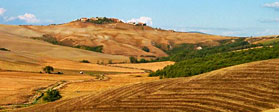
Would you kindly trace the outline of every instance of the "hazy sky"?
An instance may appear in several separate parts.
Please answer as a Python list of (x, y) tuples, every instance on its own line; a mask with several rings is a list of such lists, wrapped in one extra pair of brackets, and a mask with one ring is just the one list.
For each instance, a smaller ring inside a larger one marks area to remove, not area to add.
[(179, 31), (195, 31), (219, 35), (236, 36), (249, 36), (270, 35), (279, 34), (279, 0), (0, 0), (0, 24), (32, 24), (41, 25), (65, 23), (82, 17), (113, 17), (118, 18), (124, 21), (139, 21), (146, 22), (153, 27), (159, 27), (165, 29), (173, 29)]

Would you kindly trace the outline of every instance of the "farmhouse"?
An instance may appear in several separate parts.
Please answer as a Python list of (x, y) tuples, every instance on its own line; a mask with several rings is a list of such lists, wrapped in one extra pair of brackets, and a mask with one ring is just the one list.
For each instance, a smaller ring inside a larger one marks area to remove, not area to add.
[(199, 50), (202, 50), (203, 48), (200, 46), (195, 49)]
[(135, 24), (137, 23), (133, 22), (128, 22), (128, 24), (136, 25)]
[(135, 25), (140, 26), (146, 26), (146, 23), (139, 22)]
[(111, 20), (115, 23), (121, 23), (122, 21), (116, 18), (108, 18)]
[(98, 19), (98, 18), (93, 17), (91, 18), (90, 19), (90, 20), (95, 21), (99, 20)]
[(81, 18), (80, 20), (81, 22), (85, 22), (89, 19), (87, 18)]

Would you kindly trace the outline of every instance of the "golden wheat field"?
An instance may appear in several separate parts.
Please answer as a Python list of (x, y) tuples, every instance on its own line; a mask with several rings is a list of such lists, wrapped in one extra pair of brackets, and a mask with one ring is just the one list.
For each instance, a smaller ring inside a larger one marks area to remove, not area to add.
[(47, 104), (39, 105), (18, 110), (22, 112), (26, 111), (53, 111), (57, 112), (72, 111), (100, 111), (104, 112), (109, 111), (122, 111), (133, 112), (138, 111), (145, 112), (166, 111), (213, 112), (258, 112), (273, 109), (279, 106), (279, 70), (278, 68), (279, 64), (279, 59), (255, 62), (222, 69), (196, 76), (187, 78), (163, 79), (165, 80), (136, 84), (122, 87), (106, 91), (99, 94), (86, 95), (81, 97), (59, 101)]

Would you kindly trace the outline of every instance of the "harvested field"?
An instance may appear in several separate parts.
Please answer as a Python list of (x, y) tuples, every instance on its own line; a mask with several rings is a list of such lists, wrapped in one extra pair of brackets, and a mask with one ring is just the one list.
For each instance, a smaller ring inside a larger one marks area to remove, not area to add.
[(227, 111), (236, 112), (258, 112), (276, 108), (279, 108), (279, 72), (278, 68), (279, 64), (279, 59), (271, 60), (255, 62), (222, 69), (204, 74), (196, 76), (185, 78), (166, 79), (164, 80), (145, 83), (140, 83), (106, 91), (98, 94), (87, 95), (80, 97), (71, 99), (61, 100), (56, 102), (34, 106), (18, 110), (16, 111), (25, 112), (33, 111), (48, 112), (82, 111), (87, 112), (95, 111), (101, 112), (108, 111), (124, 112), (122, 111), (133, 112), (137, 111), (144, 112), (178, 111), (185, 112), (185, 111), (194, 112), (229, 112)]
[(76, 62), (72, 61), (64, 60), (54, 60), (48, 59), (44, 64), (45, 66), (49, 65), (59, 69), (76, 70), (81, 70), (96, 71), (113, 72), (143, 72), (145, 71), (141, 70), (126, 68), (114, 67), (102, 65), (97, 64), (85, 63)]
[(109, 78), (109, 80), (99, 81), (84, 82), (76, 83), (69, 84), (64, 87), (61, 89), (60, 90), (61, 94), (63, 97), (63, 99), (67, 99), (76, 97), (84, 95), (92, 94), (96, 94), (104, 91), (114, 89), (120, 87), (137, 83), (143, 83), (145, 82), (159, 80), (158, 77), (148, 77), (148, 74), (118, 74), (116, 75), (107, 75), (105, 76)]
[(156, 70), (164, 68), (165, 66), (174, 64), (176, 62), (169, 61), (166, 61), (162, 62), (158, 62), (148, 63), (132, 64), (111, 64), (111, 66), (115, 66), (122, 67), (131, 68), (140, 69), (149, 70), (156, 71)]
[(265, 111), (262, 112), (279, 112), (279, 108), (275, 109), (272, 109)]
[(22, 104), (28, 102), (29, 98), (33, 96), (35, 94), (36, 90), (41, 88), (45, 88), (59, 81), (69, 81), (88, 80), (93, 79), (94, 77), (86, 75), (64, 75), (44, 74), (33, 73), (15, 72), (9, 72), (1, 71), (0, 74), (0, 101), (0, 106), (11, 104)]

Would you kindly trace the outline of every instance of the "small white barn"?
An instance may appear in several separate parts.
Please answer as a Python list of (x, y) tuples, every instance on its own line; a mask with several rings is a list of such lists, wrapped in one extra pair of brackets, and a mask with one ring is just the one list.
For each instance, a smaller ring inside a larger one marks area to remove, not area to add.
[(195, 49), (199, 50), (202, 50), (203, 48), (200, 46)]

